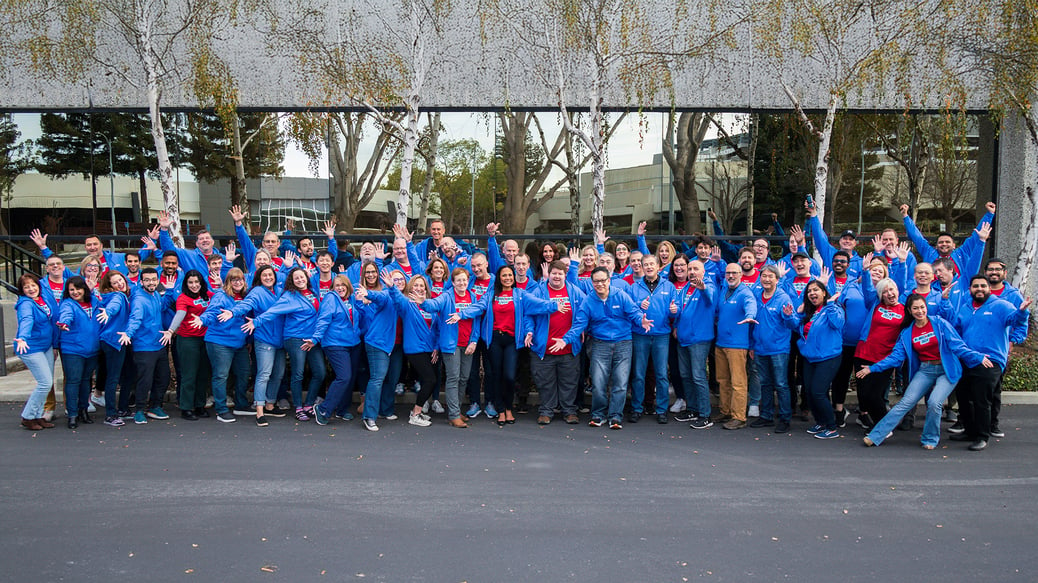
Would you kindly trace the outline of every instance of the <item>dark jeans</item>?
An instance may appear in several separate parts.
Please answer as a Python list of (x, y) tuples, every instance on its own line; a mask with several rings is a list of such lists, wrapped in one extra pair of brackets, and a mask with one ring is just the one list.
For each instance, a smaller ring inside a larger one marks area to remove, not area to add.
[(393, 414), (396, 396), (395, 391), (396, 386), (399, 381), (404, 362), (404, 357), (402, 345), (395, 345), (389, 356), (389, 363), (382, 386), (379, 402), (379, 410), (378, 414), (383, 417), (387, 417)]
[[(467, 382), (466, 391), (470, 403), (478, 405), (481, 403), (480, 392), (482, 381), (480, 377), (480, 367), (482, 366), (485, 374), (489, 372), (490, 366), (488, 351), (485, 342), (479, 340), (476, 350), (473, 354), (471, 360), (471, 366)], [(485, 404), (494, 404), (497, 390), (489, 381), (483, 389), (485, 394)], [(464, 347), (459, 346), (459, 350), (464, 350)]]
[[(113, 417), (117, 415), (119, 410), (128, 410), (129, 395), (135, 386), (135, 373), (132, 363), (132, 350), (130, 346), (115, 348), (102, 341), (101, 346), (105, 359), (106, 373), (104, 389), (106, 408), (106, 417)], [(117, 404), (116, 390), (118, 385), (122, 387)]]
[(804, 386), (807, 393), (812, 415), (816, 423), (830, 430), (836, 430), (835, 417), (829, 397), (830, 386), (840, 366), (841, 358), (839, 355), (833, 358), (813, 363), (804, 359)]
[(580, 357), (572, 354), (556, 355), (546, 354), (542, 360), (534, 354), (531, 357), (531, 370), (534, 381), (538, 388), (540, 401), (538, 415), (552, 418), (555, 408), (561, 408), (563, 415), (577, 415), (576, 399), (578, 392), (582, 392), (578, 386), (581, 376), (580, 363)]
[(428, 352), (423, 353), (407, 354), (406, 358), (416, 378), (420, 385), (420, 389), (416, 396), (416, 405), (420, 407), (425, 405), (431, 396), (437, 384), (437, 370), (439, 362), (435, 365), (431, 363), (432, 357), (432, 353)]
[(133, 356), (137, 372), (136, 411), (142, 411), (161, 406), (164, 394), (169, 385), (170, 379), (170, 371), (168, 363), (168, 352), (167, 347), (163, 347), (158, 351), (134, 351)]
[(833, 405), (843, 405), (845, 402), (854, 365), (854, 353), (857, 346), (848, 346), (844, 345), (842, 353), (841, 364), (834, 379), (832, 386), (832, 401)]
[[(867, 414), (873, 423), (877, 423), (887, 414), (887, 395), (894, 369), (889, 369), (885, 371), (869, 374), (865, 378), (857, 380), (857, 389), (859, 404), (859, 411)], [(870, 366), (875, 363), (856, 357), (854, 368), (855, 372), (866, 366)]]
[(512, 409), (517, 366), (518, 352), (515, 345), (515, 337), (506, 333), (495, 331), (488, 351), (489, 355), (490, 369), (487, 382), (488, 403), (490, 399), (491, 385), (496, 388), (493, 405), (499, 413)]
[(674, 389), (675, 399), (681, 399), (687, 402), (685, 380), (682, 376), (680, 371), (679, 352), (680, 345), (676, 338), (671, 336), (669, 340), (668, 355), (669, 384)]
[(227, 411), (227, 384), (229, 375), (233, 370), (235, 382), (235, 408), (243, 411), (250, 408), (250, 402), (247, 397), (248, 377), (251, 366), (247, 347), (234, 348), (210, 342), (205, 342), (208, 356), (212, 363), (212, 390), (214, 398), (214, 406), (219, 414)]
[(302, 349), (303, 338), (286, 338), (283, 343), (289, 358), (290, 374), (290, 384), (292, 395), (292, 400), (295, 407), (299, 408), (304, 406), (302, 395), (305, 365), (309, 365), (311, 376), (307, 388), (307, 395), (305, 405), (310, 406), (314, 404), (325, 375), (325, 364), (322, 350), (319, 346), (315, 346), (308, 351)]
[(325, 401), (319, 405), (322, 414), (329, 416), (339, 411), (341, 406), (345, 405), (340, 412), (345, 412), (352, 400), (353, 378), (365, 356), (363, 345), (359, 344), (351, 347), (331, 346), (323, 348), (324, 353), (331, 365), (334, 377), (328, 387)]
[(180, 359), (178, 371), (179, 385), (179, 408), (183, 411), (194, 410), (205, 406), (207, 386), (212, 382), (212, 371), (204, 337), (176, 336), (175, 341), (177, 348), (175, 357)]
[(67, 415), (71, 418), (75, 418), (80, 411), (84, 411), (88, 408), (91, 388), (91, 378), (97, 366), (97, 354), (86, 357), (61, 351), (60, 358), (64, 376), (64, 395)]
[(995, 390), (1003, 373), (1002, 368), (996, 364), (993, 368), (985, 368), (981, 366), (966, 368), (956, 390), (959, 404), (959, 419), (963, 424), (966, 434), (973, 439), (989, 440), (992, 423), (992, 404)]

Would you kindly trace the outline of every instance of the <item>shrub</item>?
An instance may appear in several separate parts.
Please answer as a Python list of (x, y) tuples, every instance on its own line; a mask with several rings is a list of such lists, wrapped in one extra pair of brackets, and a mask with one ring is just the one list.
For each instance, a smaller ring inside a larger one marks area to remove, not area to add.
[(1009, 365), (1003, 380), (1002, 389), (1006, 391), (1038, 391), (1038, 354), (1033, 352), (1015, 349), (1012, 354)]

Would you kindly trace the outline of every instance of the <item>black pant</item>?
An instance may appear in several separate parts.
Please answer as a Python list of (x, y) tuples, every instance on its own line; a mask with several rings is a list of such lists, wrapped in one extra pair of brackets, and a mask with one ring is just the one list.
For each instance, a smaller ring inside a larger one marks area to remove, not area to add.
[(842, 357), (841, 363), (831, 387), (831, 397), (833, 405), (843, 405), (846, 399), (852, 371), (855, 363), (854, 354), (856, 346), (843, 346)]
[[(869, 374), (865, 378), (857, 380), (857, 388), (859, 407), (860, 412), (868, 414), (873, 423), (878, 423), (887, 412), (887, 393), (890, 385), (893, 369)], [(860, 358), (855, 358), (855, 372), (866, 366), (870, 366), (876, 363)]]
[[(480, 368), (482, 367), (485, 375), (489, 373), (489, 358), (486, 344), (481, 339), (477, 345), (476, 351), (472, 354), (471, 366), (466, 389), (469, 400), (471, 404), (481, 404), (480, 393), (482, 380), (480, 374)], [(491, 383), (487, 383), (483, 388), (485, 395), (485, 404), (493, 404), (495, 401), (494, 397), (497, 392)], [(477, 330), (473, 330), (474, 336)]]
[(168, 364), (167, 347), (163, 347), (158, 351), (134, 351), (133, 358), (137, 373), (136, 410), (142, 411), (162, 405), (164, 395), (170, 381), (170, 372)]
[(965, 369), (962, 378), (957, 386), (956, 391), (959, 403), (959, 419), (963, 424), (966, 435), (973, 439), (989, 440), (992, 423), (992, 404), (995, 390), (1003, 372), (1002, 368), (997, 365), (991, 368), (980, 366)]
[[(515, 344), (515, 336), (494, 330), (492, 341), (488, 349), (490, 368), (487, 383), (487, 400), (490, 401), (490, 392), (494, 393), (494, 406), (499, 413), (512, 409), (514, 394), (518, 353)], [(491, 392), (491, 386), (497, 389)]]
[(437, 366), (431, 363), (432, 356), (431, 352), (425, 352), (423, 353), (407, 354), (406, 359), (410, 366), (420, 385), (420, 389), (416, 396), (416, 405), (420, 407), (424, 406), (429, 399), (437, 385)]

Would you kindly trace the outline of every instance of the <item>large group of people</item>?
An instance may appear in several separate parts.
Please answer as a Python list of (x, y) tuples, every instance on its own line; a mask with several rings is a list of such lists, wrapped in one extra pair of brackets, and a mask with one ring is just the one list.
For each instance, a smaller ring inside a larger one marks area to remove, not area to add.
[[(950, 233), (941, 233), (932, 247), (902, 206), (907, 243), (891, 227), (874, 237), (871, 251), (859, 256), (857, 233), (844, 231), (834, 246), (809, 205), (805, 226), (794, 226), (779, 258), (765, 238), (752, 239), (746, 246), (702, 235), (648, 246), (641, 223), (634, 244), (595, 233), (595, 244), (572, 250), (550, 242), (521, 248), (514, 239), (498, 244), (499, 224), (489, 224), (486, 250), (447, 236), (442, 221), (432, 221), (428, 238), (416, 243), (406, 229), (395, 226), (391, 252), (371, 241), (341, 253), (331, 222), (324, 228), (325, 251), (306, 236), (293, 245), (273, 231), (264, 233), (258, 248), (243, 224), (246, 215), (232, 207), (237, 240), (221, 250), (210, 232), (196, 231), (193, 250), (178, 246), (169, 235), (170, 220), (162, 214), (137, 252), (111, 253), (96, 236), (85, 239), (86, 257), (73, 272), (47, 246), (46, 235), (34, 230), (33, 239), (47, 261), (43, 278), (27, 273), (18, 280), (16, 351), (37, 382), (22, 411), (22, 426), (33, 431), (53, 427), (55, 353), (62, 363), (67, 427), (95, 423), (91, 413), (103, 407), (103, 423), (112, 426), (169, 419), (164, 398), (173, 384), (180, 417), (191, 422), (210, 416), (229, 424), (246, 415), (262, 428), (281, 416), (321, 425), (361, 417), (364, 429), (378, 431), (380, 422), (396, 420), (396, 398), (408, 389), (416, 392), (407, 423), (429, 427), (432, 414), (445, 414), (450, 427), (463, 428), (482, 414), (504, 428), (529, 410), (530, 391), (539, 395), (536, 423), (547, 426), (556, 418), (615, 430), (653, 414), (657, 423), (684, 422), (695, 430), (761, 428), (777, 434), (789, 433), (795, 418), (817, 439), (839, 438), (851, 415), (844, 401), (852, 385), (858, 394), (857, 424), (864, 428), (863, 444), (878, 447), (898, 428), (912, 428), (917, 402), (926, 401), (921, 447), (935, 449), (946, 419), (951, 439), (965, 441), (977, 452), (1002, 435), (998, 423), (1001, 379), (1008, 364), (1010, 346), (1027, 338), (1030, 300), (1005, 281), (1005, 263), (983, 256), (996, 206), (988, 202), (986, 216), (958, 247)], [(904, 393), (891, 409), (891, 391)]]

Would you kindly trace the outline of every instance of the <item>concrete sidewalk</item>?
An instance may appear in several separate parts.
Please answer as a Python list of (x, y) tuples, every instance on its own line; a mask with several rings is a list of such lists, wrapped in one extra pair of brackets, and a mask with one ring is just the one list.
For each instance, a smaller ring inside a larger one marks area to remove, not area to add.
[[(24, 369), (0, 378), (0, 402), (24, 402), (35, 387), (35, 382), (30, 372)], [(1038, 392), (1003, 392), (1003, 403), (1017, 405), (1038, 405)], [(57, 390), (57, 400), (64, 401), (61, 389), (63, 385), (63, 376), (60, 361), (56, 359), (55, 368), (55, 386)], [(414, 392), (407, 391), (404, 396), (398, 397), (397, 401), (403, 403), (414, 403)], [(847, 404), (857, 405), (856, 393), (850, 392), (847, 396)], [(538, 393), (532, 392), (529, 399), (531, 406), (539, 403)]]

